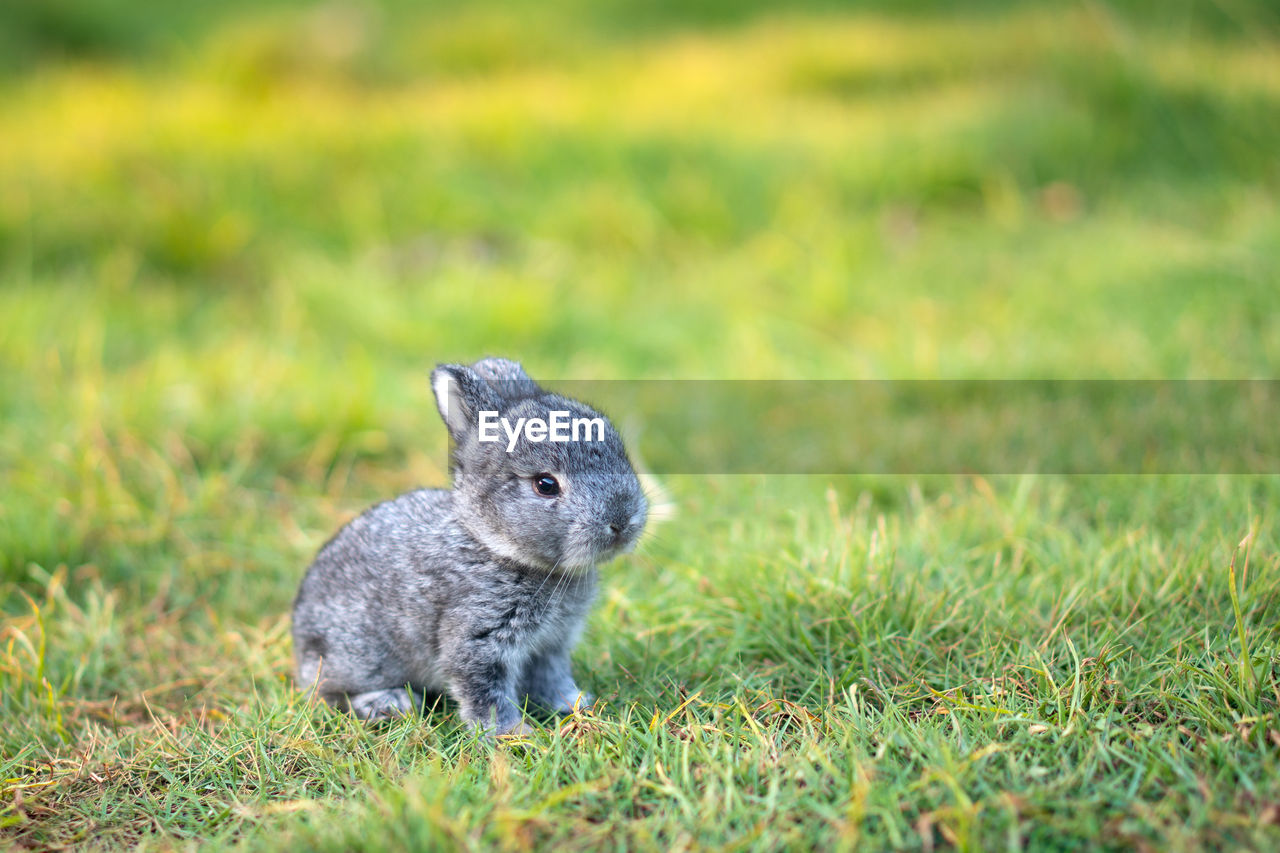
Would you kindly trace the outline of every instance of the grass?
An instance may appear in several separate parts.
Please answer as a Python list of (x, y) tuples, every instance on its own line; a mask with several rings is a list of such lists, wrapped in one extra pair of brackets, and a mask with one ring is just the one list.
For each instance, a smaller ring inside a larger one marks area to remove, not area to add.
[(61, 0), (0, 10), (0, 220), (0, 716), (0, 844), (15, 847), (346, 849), (570, 847), (1273, 848), (1280, 842), (1279, 577), (1276, 476), (669, 477), (676, 513), (633, 556), (611, 566), (576, 664), (602, 706), (501, 747), (474, 742), (447, 709), (372, 730), (309, 703), (289, 681), (288, 603), (317, 546), (362, 507), (418, 484), (443, 484), (444, 439), (425, 384), (432, 363), (493, 353), (520, 357), (538, 378), (1271, 377), (1279, 360), (1280, 28), (1266, 4), (979, 3), (960, 13), (923, 3), (769, 9), (759, 4), (351, 5), (221, 4), (215, 9)]

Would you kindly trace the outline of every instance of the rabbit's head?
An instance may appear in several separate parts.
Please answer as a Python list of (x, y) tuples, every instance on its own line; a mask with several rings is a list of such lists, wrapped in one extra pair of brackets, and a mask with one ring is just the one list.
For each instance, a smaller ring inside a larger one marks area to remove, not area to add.
[(439, 409), (452, 441), (455, 504), (458, 519), (478, 541), (502, 557), (545, 570), (584, 570), (632, 548), (642, 531), (647, 517), (647, 502), (618, 432), (606, 418), (585, 404), (543, 390), (513, 361), (489, 358), (470, 366), (440, 364), (430, 377)]

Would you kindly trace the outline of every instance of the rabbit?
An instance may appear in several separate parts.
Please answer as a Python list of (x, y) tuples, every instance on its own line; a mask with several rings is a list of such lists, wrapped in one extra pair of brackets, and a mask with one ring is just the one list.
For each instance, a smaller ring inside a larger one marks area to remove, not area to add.
[[(559, 714), (589, 707), (594, 699), (577, 686), (569, 662), (596, 590), (599, 565), (633, 548), (644, 528), (649, 506), (620, 436), (606, 418), (583, 403), (544, 391), (516, 362), (489, 357), (470, 366), (439, 364), (430, 375), (436, 403), (451, 440), (453, 489), (419, 489), (368, 509), (324, 544), (303, 578), (292, 611), (297, 683), (362, 719), (375, 720), (409, 714), (431, 697), (446, 693), (456, 702), (461, 719), (490, 736), (528, 733), (522, 710), (525, 702)], [(480, 441), (479, 418), (491, 411), (516, 424), (521, 417), (548, 419), (553, 411), (600, 421), (602, 427), (574, 441), (534, 441), (527, 430), (509, 444), (507, 432), (497, 441)]]

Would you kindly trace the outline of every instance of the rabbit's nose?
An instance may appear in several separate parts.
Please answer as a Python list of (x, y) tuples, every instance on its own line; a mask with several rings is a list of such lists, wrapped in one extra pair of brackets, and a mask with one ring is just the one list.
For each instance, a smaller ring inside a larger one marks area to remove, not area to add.
[(627, 495), (620, 493), (611, 495), (604, 514), (605, 526), (605, 532), (616, 541), (621, 536), (628, 526), (628, 519), (631, 513)]
[(615, 547), (621, 543), (624, 538), (625, 524), (618, 521), (614, 521), (607, 524), (605, 528), (605, 535), (607, 539), (609, 547)]

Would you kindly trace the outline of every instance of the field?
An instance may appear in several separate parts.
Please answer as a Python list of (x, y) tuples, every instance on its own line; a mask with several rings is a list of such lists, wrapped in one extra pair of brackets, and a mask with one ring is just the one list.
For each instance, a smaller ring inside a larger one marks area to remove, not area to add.
[(1274, 378), (1280, 349), (1280, 13), (1263, 0), (804, 4), (636, 2), (124, 4), (101, 0), (16, 0), (0, 12), (0, 847), (320, 849), (1280, 849), (1280, 478), (1274, 475), (668, 476), (671, 511), (633, 555), (611, 564), (575, 665), (598, 708), (497, 746), (476, 740), (449, 709), (371, 729), (308, 701), (291, 683), (288, 608), (305, 565), (336, 527), (376, 500), (447, 479), (444, 435), (426, 381), (434, 363), (507, 354), (540, 379)]

